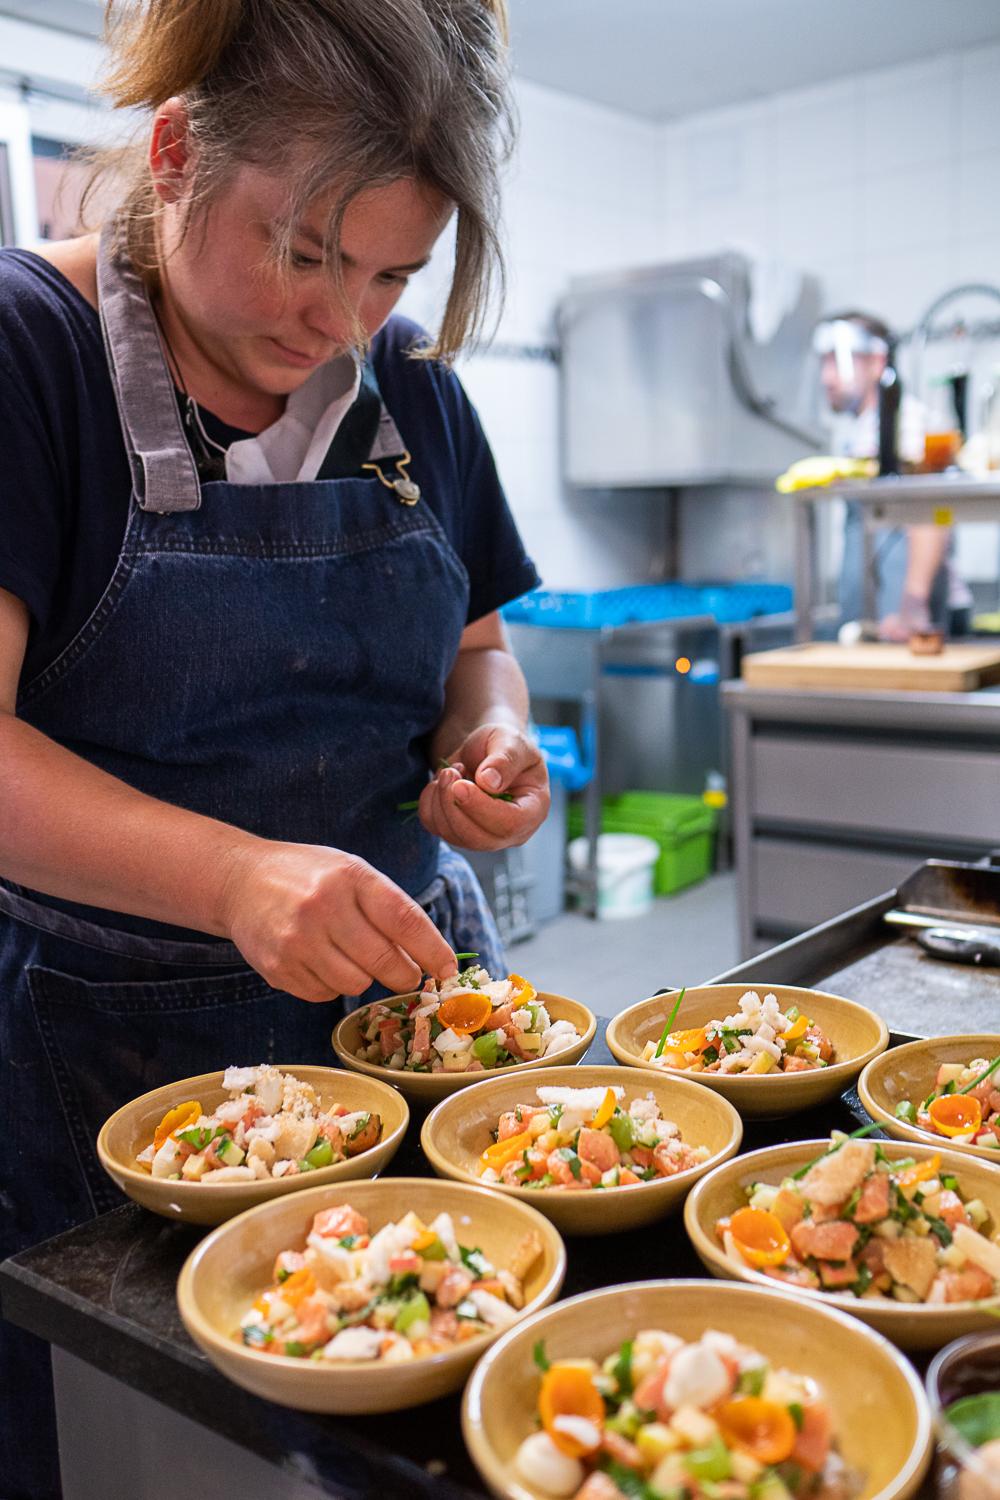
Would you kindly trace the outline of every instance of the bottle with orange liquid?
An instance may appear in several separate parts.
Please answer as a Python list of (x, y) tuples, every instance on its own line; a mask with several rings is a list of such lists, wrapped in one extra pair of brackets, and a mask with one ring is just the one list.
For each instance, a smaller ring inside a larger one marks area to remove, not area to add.
[(924, 455), (921, 470), (929, 473), (943, 471), (953, 464), (962, 445), (963, 437), (954, 406), (952, 387), (947, 377), (938, 377), (930, 381), (924, 441)]

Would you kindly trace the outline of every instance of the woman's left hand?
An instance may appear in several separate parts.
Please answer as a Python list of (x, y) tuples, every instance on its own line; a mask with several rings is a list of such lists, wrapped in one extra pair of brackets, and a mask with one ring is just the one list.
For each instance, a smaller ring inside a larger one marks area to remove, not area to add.
[(418, 812), (425, 829), (453, 845), (470, 850), (493, 850), (524, 844), (546, 818), (550, 801), (547, 770), (537, 746), (520, 730), (508, 725), (488, 724), (477, 728), (457, 747), (420, 796)]

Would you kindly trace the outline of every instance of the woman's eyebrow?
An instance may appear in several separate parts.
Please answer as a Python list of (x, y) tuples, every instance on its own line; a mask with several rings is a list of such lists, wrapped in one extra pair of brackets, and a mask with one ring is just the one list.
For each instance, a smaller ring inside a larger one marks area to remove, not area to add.
[[(306, 226), (300, 226), (296, 231), (297, 236), (317, 248), (322, 249), (324, 244), (323, 236)], [(425, 267), (432, 258), (428, 255), (417, 261), (409, 264), (383, 268), (387, 271), (405, 273), (414, 273)], [(357, 263), (353, 257), (342, 251), (341, 258), (344, 265), (350, 268), (356, 267)]]

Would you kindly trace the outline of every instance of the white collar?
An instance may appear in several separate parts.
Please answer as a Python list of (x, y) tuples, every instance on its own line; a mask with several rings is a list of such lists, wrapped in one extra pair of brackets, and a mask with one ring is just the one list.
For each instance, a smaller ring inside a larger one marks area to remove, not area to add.
[(241, 484), (264, 484), (314, 480), (344, 416), (357, 398), (361, 379), (361, 363), (354, 353), (346, 353), (319, 367), (306, 382), (289, 396), (282, 416), (254, 437), (240, 440), (229, 446), (226, 458), (226, 477), (229, 482)]

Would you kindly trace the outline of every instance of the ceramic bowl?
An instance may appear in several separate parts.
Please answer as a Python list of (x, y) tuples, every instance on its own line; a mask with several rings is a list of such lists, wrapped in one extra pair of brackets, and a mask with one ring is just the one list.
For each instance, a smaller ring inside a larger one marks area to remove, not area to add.
[[(702, 1179), (686, 1200), (684, 1218), (686, 1230), (702, 1262), (716, 1277), (753, 1283), (757, 1287), (773, 1287), (773, 1279), (751, 1268), (741, 1269), (727, 1257), (713, 1227), (720, 1218), (747, 1204), (745, 1189), (755, 1182), (777, 1184), (823, 1152), (830, 1142), (814, 1139), (755, 1151), (723, 1165)], [(903, 1349), (936, 1350), (963, 1333), (996, 1327), (996, 1316), (989, 1309), (1000, 1309), (1000, 1297), (974, 1302), (942, 1304), (910, 1304), (889, 1299), (858, 1299), (848, 1293), (819, 1292), (788, 1287), (789, 1292), (800, 1300), (840, 1309), (870, 1325)], [(940, 1152), (942, 1168), (957, 1177), (963, 1199), (981, 1198), (990, 1213), (994, 1235), (1000, 1228), (1000, 1171), (979, 1161), (947, 1152)], [(915, 1158), (919, 1161), (936, 1154), (933, 1149), (882, 1140), (879, 1144), (890, 1159)]]
[(1000, 1034), (969, 1034), (920, 1039), (887, 1051), (867, 1065), (858, 1081), (858, 1094), (865, 1109), (891, 1136), (924, 1144), (934, 1143), (937, 1147), (984, 1159), (1000, 1166), (1000, 1150), (959, 1143), (896, 1118), (895, 1107), (901, 1100), (909, 1100), (917, 1106), (934, 1088), (938, 1068), (943, 1063), (967, 1063), (978, 1056), (991, 1060), (1000, 1055)]
[(646, 1282), (609, 1288), (569, 1299), (510, 1330), (484, 1355), (467, 1386), (463, 1403), (463, 1433), (473, 1460), (493, 1494), (503, 1500), (548, 1500), (518, 1478), (513, 1464), (520, 1442), (533, 1431), (539, 1378), (531, 1353), (541, 1339), (550, 1359), (591, 1356), (600, 1361), (641, 1329), (663, 1329), (691, 1341), (709, 1329), (727, 1331), (762, 1352), (774, 1365), (814, 1377), (832, 1406), (841, 1452), (847, 1464), (864, 1476), (859, 1500), (903, 1500), (916, 1494), (931, 1455), (931, 1422), (926, 1396), (912, 1367), (887, 1342), (856, 1321), (818, 1304), (798, 1302), (782, 1291), (683, 1280)]
[(544, 1250), (525, 1280), (526, 1316), (546, 1306), (559, 1294), (567, 1263), (562, 1240), (550, 1222), (530, 1207), (475, 1188), (427, 1179), (399, 1178), (316, 1188), (259, 1207), (217, 1228), (196, 1247), (182, 1268), (177, 1291), (179, 1309), (188, 1333), (222, 1373), (252, 1393), (285, 1406), (318, 1412), (344, 1414), (388, 1412), (422, 1404), (459, 1388), (476, 1360), (497, 1335), (488, 1333), (446, 1352), (393, 1365), (354, 1361), (331, 1364), (261, 1353), (245, 1347), (238, 1337), (241, 1317), (270, 1280), (274, 1261), (279, 1250), (303, 1245), (316, 1211), (345, 1203), (367, 1216), (372, 1231), (412, 1210), (428, 1222), (444, 1211), (452, 1216), (459, 1243), (480, 1249), (500, 1268), (528, 1233), (538, 1234)]
[(318, 1185), (373, 1177), (389, 1163), (405, 1137), (410, 1112), (400, 1092), (390, 1086), (332, 1067), (278, 1063), (279, 1069), (313, 1086), (324, 1108), (340, 1102), (350, 1111), (368, 1109), (382, 1117), (382, 1137), (375, 1147), (343, 1162), (291, 1177), (248, 1182), (211, 1183), (158, 1180), (136, 1165), (135, 1156), (152, 1142), (155, 1128), (169, 1109), (189, 1100), (198, 1100), (208, 1114), (228, 1097), (220, 1071), (199, 1075), (153, 1090), (122, 1107), (106, 1121), (98, 1136), (97, 1150), (102, 1165), (124, 1193), (144, 1207), (164, 1216), (202, 1225), (215, 1225), (263, 1202)]
[[(596, 1017), (586, 1006), (567, 997), (540, 991), (536, 998), (547, 1010), (551, 1020), (569, 1020), (580, 1034), (577, 1042), (552, 1056), (482, 1072), (460, 1073), (425, 1073), (392, 1069), (359, 1059), (355, 1054), (360, 1042), (362, 1018), (367, 1007), (361, 1007), (344, 1018), (335, 1028), (332, 1038), (333, 1049), (344, 1066), (362, 1074), (391, 1083), (402, 1091), (411, 1102), (429, 1106), (456, 1090), (481, 1082), (486, 1078), (518, 1076), (545, 1068), (576, 1063), (584, 1056), (596, 1033)], [(397, 1000), (413, 999), (413, 994), (393, 997)]]
[(538, 1103), (535, 1090), (539, 1085), (583, 1088), (625, 1086), (623, 1105), (652, 1093), (664, 1117), (678, 1125), (685, 1144), (707, 1146), (711, 1154), (706, 1162), (674, 1176), (640, 1184), (597, 1191), (534, 1190), (503, 1184), (490, 1184), (490, 1191), (533, 1204), (567, 1234), (613, 1234), (656, 1221), (677, 1207), (696, 1180), (737, 1153), (742, 1137), (742, 1123), (735, 1109), (724, 1099), (680, 1077), (641, 1075), (610, 1066), (580, 1066), (553, 1070), (530, 1082), (520, 1078), (496, 1077), (441, 1102), (428, 1116), (421, 1131), (421, 1144), (437, 1175), (472, 1184), (482, 1183), (476, 1166), (481, 1153), (491, 1144), (500, 1114), (520, 1103)]
[[(827, 1067), (800, 1072), (734, 1076), (717, 1073), (678, 1073), (725, 1096), (745, 1118), (776, 1118), (808, 1109), (838, 1095), (853, 1081), (868, 1062), (886, 1049), (889, 1040), (886, 1024), (870, 1010), (854, 1002), (819, 991), (787, 985), (743, 984), (712, 985), (687, 990), (671, 1029), (690, 1029), (734, 1013), (747, 990), (774, 995), (783, 1011), (794, 1004), (817, 1023), (834, 1044), (836, 1060)], [(650, 1064), (642, 1061), (642, 1050), (649, 1040), (657, 1041), (676, 1001), (676, 994), (664, 994), (639, 1002), (617, 1015), (607, 1027), (606, 1038), (611, 1053), (624, 1065), (650, 1070)], [(661, 1076), (668, 1070), (651, 1068)]]

